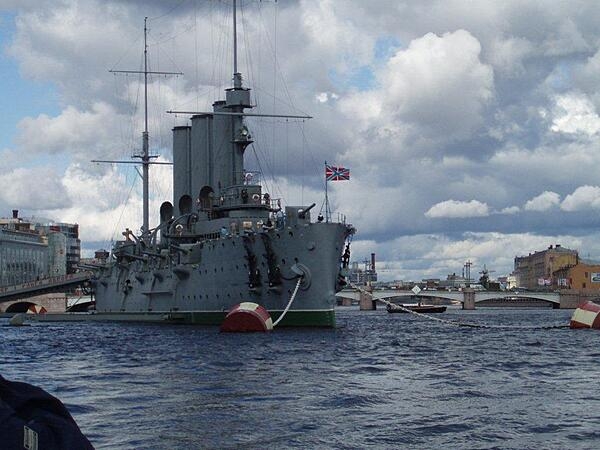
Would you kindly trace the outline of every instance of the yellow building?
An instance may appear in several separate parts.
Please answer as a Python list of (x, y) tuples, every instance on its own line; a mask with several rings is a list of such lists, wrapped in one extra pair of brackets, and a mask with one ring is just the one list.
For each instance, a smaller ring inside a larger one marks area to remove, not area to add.
[(515, 257), (513, 275), (515, 276), (518, 287), (524, 287), (528, 289), (535, 290), (546, 287), (548, 289), (557, 284), (554, 279), (554, 273), (559, 270), (577, 265), (579, 261), (578, 252), (573, 250), (562, 247), (559, 243), (555, 245), (550, 245), (547, 250), (531, 253), (527, 256)]
[(555, 283), (552, 285), (559, 289), (572, 289), (592, 291), (600, 291), (600, 263), (587, 261), (581, 261), (570, 267), (565, 267), (554, 272), (554, 277)]

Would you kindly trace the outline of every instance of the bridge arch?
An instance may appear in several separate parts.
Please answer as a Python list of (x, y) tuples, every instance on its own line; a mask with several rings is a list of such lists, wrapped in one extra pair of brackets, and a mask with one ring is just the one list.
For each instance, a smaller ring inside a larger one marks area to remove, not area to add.
[(42, 306), (32, 302), (26, 301), (19, 301), (21, 302), (16, 302), (10, 305), (6, 308), (5, 313), (28, 313), (26, 312), (35, 313), (46, 313), (46, 308)]

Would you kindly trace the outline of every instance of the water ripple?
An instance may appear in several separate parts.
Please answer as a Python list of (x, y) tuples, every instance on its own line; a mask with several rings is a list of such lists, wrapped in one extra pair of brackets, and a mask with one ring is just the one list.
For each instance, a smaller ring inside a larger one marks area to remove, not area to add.
[[(600, 333), (565, 330), (478, 330), (444, 326), (409, 316), (340, 308), (337, 330), (277, 330), (272, 334), (252, 335), (220, 334), (216, 327), (168, 326), (111, 323), (37, 324), (23, 328), (0, 326), (0, 371), (5, 377), (37, 384), (63, 400), (89, 439), (100, 449), (229, 448), (327, 448), (346, 449), (366, 448), (595, 448), (600, 436), (600, 394), (596, 394)], [(465, 311), (449, 308), (446, 318), (471, 322), (512, 325), (548, 324), (568, 321), (571, 311), (487, 309)]]

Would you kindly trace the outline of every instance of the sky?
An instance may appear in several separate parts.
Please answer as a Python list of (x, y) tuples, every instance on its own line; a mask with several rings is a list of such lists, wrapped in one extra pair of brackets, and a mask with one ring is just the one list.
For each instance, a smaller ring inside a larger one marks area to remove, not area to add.
[[(476, 273), (485, 266), (497, 276), (512, 272), (514, 258), (558, 244), (578, 250), (583, 258), (600, 259), (600, 113), (600, 9), (595, 1), (571, 1), (345, 0), (259, 1), (242, 0), (238, 18), (239, 69), (256, 105), (255, 113), (311, 115), (313, 120), (257, 119), (247, 120), (256, 144), (246, 151), (246, 169), (261, 170), (266, 189), (289, 205), (324, 204), (324, 161), (350, 169), (351, 181), (329, 183), (328, 190), (335, 217), (341, 214), (358, 229), (352, 244), (352, 259), (360, 262), (376, 252), (380, 280), (418, 280), (460, 272), (468, 259)], [(230, 1), (222, 0), (0, 0), (0, 95), (3, 110), (0, 125), (0, 217), (18, 208), (22, 216), (78, 223), (85, 253), (110, 246), (126, 227), (138, 231), (141, 224), (141, 181), (133, 165), (94, 164), (91, 159), (128, 159), (141, 149), (143, 83), (138, 75), (115, 75), (108, 70), (141, 70), (144, 17), (148, 17), (149, 69), (184, 73), (179, 76), (152, 76), (149, 85), (150, 149), (162, 161), (171, 161), (171, 127), (186, 124), (189, 116), (165, 111), (207, 111), (231, 84), (232, 46)], [(162, 165), (151, 168), (151, 223), (157, 224), (159, 205), (173, 196), (171, 167)]]

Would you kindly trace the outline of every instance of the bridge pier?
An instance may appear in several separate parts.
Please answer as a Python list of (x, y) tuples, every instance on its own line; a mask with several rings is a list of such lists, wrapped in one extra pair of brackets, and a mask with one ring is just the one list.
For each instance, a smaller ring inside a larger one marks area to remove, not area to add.
[(474, 310), (475, 308), (475, 291), (471, 288), (464, 288), (463, 291), (463, 300), (462, 309), (465, 310)]
[(352, 306), (352, 299), (350, 298), (342, 298), (341, 301), (341, 306)]
[(560, 309), (573, 309), (577, 308), (580, 302), (580, 294), (579, 290), (574, 290), (564, 290), (560, 291), (559, 295)]
[(592, 291), (569, 289), (571, 290), (563, 290), (559, 292), (559, 302), (560, 300), (559, 309), (574, 309), (578, 307), (589, 300), (597, 302), (600, 296), (600, 293), (597, 291)]
[(376, 300), (374, 300), (372, 295), (373, 289), (372, 285), (367, 285), (364, 290), (368, 292), (368, 293), (360, 291), (359, 303), (359, 308), (361, 311), (366, 310), (376, 310)]

